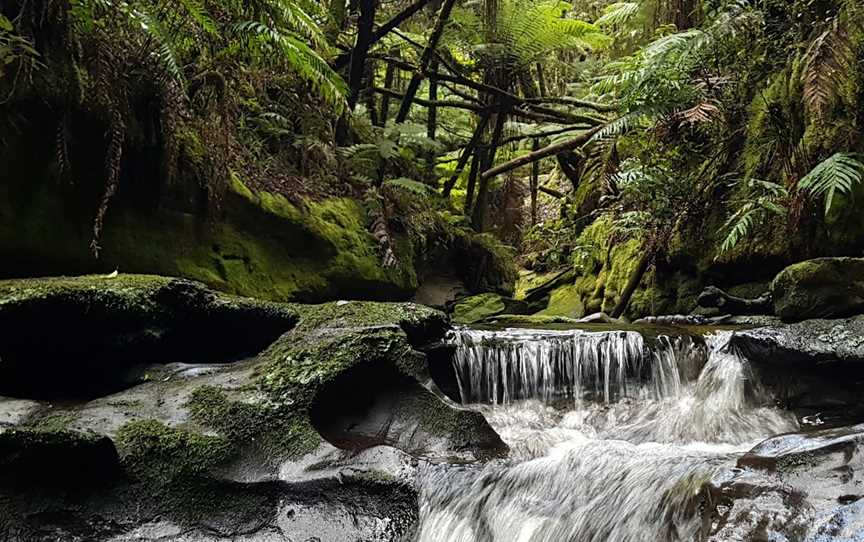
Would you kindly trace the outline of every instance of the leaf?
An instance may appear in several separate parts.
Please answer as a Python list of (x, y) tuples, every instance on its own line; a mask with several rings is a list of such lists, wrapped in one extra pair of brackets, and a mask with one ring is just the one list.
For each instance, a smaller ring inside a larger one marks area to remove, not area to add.
[(831, 208), (835, 194), (850, 195), (855, 185), (859, 184), (864, 176), (864, 164), (860, 160), (860, 155), (847, 153), (836, 153), (816, 166), (804, 177), (798, 182), (798, 187), (814, 197), (825, 197), (825, 214), (827, 215)]

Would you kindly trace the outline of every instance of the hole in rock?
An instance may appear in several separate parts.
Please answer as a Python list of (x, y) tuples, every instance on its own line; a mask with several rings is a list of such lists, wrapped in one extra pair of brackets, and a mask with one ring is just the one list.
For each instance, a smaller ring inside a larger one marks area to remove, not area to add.
[(315, 398), (310, 413), (312, 424), (323, 438), (339, 448), (358, 450), (380, 445), (391, 445), (404, 449), (418, 449), (422, 447), (424, 436), (419, 429), (423, 416), (428, 414), (431, 402), (440, 401), (433, 394), (423, 387), (414, 379), (399, 372), (392, 363), (381, 361), (371, 361), (354, 367), (342, 373), (320, 391)]

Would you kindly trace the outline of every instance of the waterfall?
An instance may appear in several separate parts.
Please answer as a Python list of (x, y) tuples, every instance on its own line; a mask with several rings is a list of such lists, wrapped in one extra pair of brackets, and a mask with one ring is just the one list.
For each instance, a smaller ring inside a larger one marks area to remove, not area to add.
[[(420, 523), (416, 537), (417, 542), (642, 542), (646, 541), (683, 542), (699, 539), (705, 526), (698, 510), (705, 504), (704, 484), (721, 470), (732, 466), (738, 454), (767, 436), (798, 429), (794, 416), (775, 407), (754, 378), (747, 361), (727, 347), (729, 332), (718, 332), (703, 341), (684, 336), (646, 340), (634, 332), (609, 332), (513, 330), (488, 331), (454, 330), (449, 339), (457, 346), (454, 361), (463, 401), (482, 412), (512, 449), (509, 458), (481, 465), (425, 465), (420, 472)], [(560, 397), (577, 399), (562, 404)]]
[[(503, 330), (477, 330), (461, 328), (451, 331), (447, 339), (455, 345), (454, 368), (462, 403), (477, 403), (508, 404), (520, 399), (539, 399), (546, 402), (562, 398), (573, 398), (577, 400), (602, 398), (603, 403), (610, 403), (624, 397), (633, 397), (652, 392), (657, 398), (678, 394), (681, 389), (681, 361), (687, 361), (688, 368), (704, 356), (704, 349), (689, 337), (659, 337), (655, 348), (650, 352), (641, 334), (633, 331), (600, 332), (509, 329)], [(650, 386), (645, 388), (641, 379), (646, 368), (650, 373)]]

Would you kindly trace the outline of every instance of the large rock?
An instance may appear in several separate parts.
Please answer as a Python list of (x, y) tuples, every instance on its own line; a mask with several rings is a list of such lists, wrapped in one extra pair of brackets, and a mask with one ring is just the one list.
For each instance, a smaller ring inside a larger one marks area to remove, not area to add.
[(737, 331), (730, 337), (729, 345), (749, 359), (760, 382), (770, 388), (775, 398), (787, 408), (795, 411), (803, 425), (842, 424), (861, 419), (864, 414), (864, 399), (860, 391), (864, 381), (864, 316), (842, 320), (809, 320), (794, 324), (781, 324), (754, 329)]
[(810, 320), (794, 324), (744, 330), (735, 332), (730, 340), (730, 345), (746, 355), (748, 359), (757, 363), (782, 365), (803, 364), (810, 366), (841, 363), (864, 363), (864, 316), (841, 320)]
[[(0, 312), (11, 306), (37, 324), (36, 314), (44, 310), (48, 322), (52, 310), (60, 305), (70, 318), (101, 318), (109, 337), (139, 337), (140, 327), (154, 326), (164, 331), (148, 337), (155, 349), (191, 320), (224, 313), (232, 317), (266, 312), (290, 329), (257, 355), (230, 363), (206, 350), (186, 362), (142, 365), (139, 379), (102, 396), (74, 397), (81, 380), (58, 381), (50, 400), (43, 400), (37, 388), (9, 389), (21, 398), (0, 398), (0, 540), (190, 540), (283, 542), (312, 539), (397, 541), (409, 537), (418, 516), (414, 471), (419, 457), (472, 459), (499, 454), (507, 449), (479, 412), (462, 410), (441, 397), (430, 382), (425, 357), (415, 348), (440, 340), (448, 325), (445, 314), (418, 305), (365, 302), (338, 302), (313, 306), (286, 306), (225, 298), (196, 285), (159, 277), (118, 277), (111, 289), (90, 278), (86, 290), (70, 280), (38, 281), (5, 290)], [(95, 332), (62, 335), (77, 357), (64, 359), (70, 365), (106, 347)], [(59, 361), (36, 357), (20, 357), (31, 365), (30, 375), (50, 374)], [(244, 340), (243, 329), (212, 328), (216, 341)], [(44, 285), (51, 293), (44, 304), (35, 303)], [(124, 326), (113, 327), (107, 315), (114, 315)]]
[(864, 312), (864, 258), (820, 258), (797, 263), (786, 268), (777, 275), (772, 284), (771, 291), (777, 316), (787, 321), (796, 321), (815, 318), (840, 318), (850, 316)]
[(180, 279), (143, 275), (116, 275), (10, 280), (0, 281), (0, 393), (39, 393), (46, 396), (63, 387), (67, 396), (73, 389), (81, 396), (113, 389), (138, 377), (136, 369), (140, 364), (185, 361), (229, 361), (258, 352), (295, 324), (300, 316), (291, 306), (217, 294), (199, 283)]
[(455, 323), (466, 324), (477, 323), (502, 314), (523, 314), (527, 312), (527, 303), (494, 293), (485, 293), (461, 299), (453, 306), (453, 319)]
[(864, 442), (864, 424), (852, 427), (828, 430), (807, 434), (787, 434), (768, 439), (740, 458), (736, 469), (722, 472), (709, 484), (710, 504), (703, 510), (703, 521), (711, 542), (747, 542), (757, 540), (824, 541), (857, 540), (864, 531), (864, 494), (861, 489), (864, 484), (864, 457), (860, 451)]

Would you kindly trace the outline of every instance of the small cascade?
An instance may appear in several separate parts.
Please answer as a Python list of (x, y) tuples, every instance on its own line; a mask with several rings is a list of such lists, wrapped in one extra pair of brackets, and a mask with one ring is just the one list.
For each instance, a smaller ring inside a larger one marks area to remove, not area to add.
[[(704, 361), (704, 348), (689, 337), (659, 337), (653, 351), (649, 350), (641, 334), (633, 331), (600, 332), (509, 329), (503, 330), (477, 330), (464, 328), (451, 331), (447, 339), (457, 347), (453, 361), (462, 403), (508, 404), (518, 400), (539, 399), (545, 402), (566, 398), (580, 400), (601, 400), (608, 404), (624, 397), (635, 397), (649, 392), (658, 398), (678, 394), (681, 389), (682, 367), (691, 367)], [(647, 370), (651, 386), (647, 389), (641, 384)]]
[[(700, 539), (706, 526), (699, 512), (705, 503), (704, 484), (721, 470), (732, 467), (739, 454), (770, 435), (799, 429), (794, 416), (775, 407), (754, 378), (747, 360), (728, 349), (729, 332), (719, 332), (701, 341), (685, 337), (663, 337), (649, 341), (632, 332), (610, 332), (512, 330), (494, 331), (456, 330), (450, 337), (457, 346), (454, 364), (459, 375), (463, 401), (482, 412), (512, 449), (508, 459), (481, 465), (426, 465), (420, 472), (421, 519), (416, 538), (417, 542), (642, 542), (647, 541), (686, 542)], [(578, 401), (561, 404), (559, 397), (575, 397)]]

